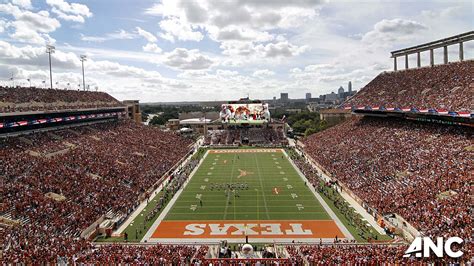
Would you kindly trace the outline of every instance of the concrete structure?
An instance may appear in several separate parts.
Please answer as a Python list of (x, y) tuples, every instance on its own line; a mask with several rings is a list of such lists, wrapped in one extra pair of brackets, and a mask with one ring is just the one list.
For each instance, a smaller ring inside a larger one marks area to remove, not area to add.
[(182, 128), (189, 128), (193, 130), (193, 132), (199, 133), (201, 134), (205, 134), (205, 131), (206, 125), (212, 123), (213, 120), (206, 118), (207, 119), (189, 118), (191, 119), (187, 119), (179, 121), (179, 127)]
[(329, 126), (332, 126), (340, 123), (347, 119), (351, 118), (352, 114), (351, 115), (351, 110), (339, 109), (323, 109), (325, 110), (320, 110), (319, 115), (320, 113), (320, 118), (321, 120), (325, 120)]
[(409, 69), (408, 56), (412, 54), (417, 54), (417, 67), (421, 67), (421, 52), (430, 51), (430, 66), (434, 66), (434, 49), (443, 48), (443, 61), (445, 65), (449, 62), (448, 55), (448, 46), (455, 45), (459, 45), (459, 61), (464, 61), (464, 54), (463, 43), (465, 42), (474, 40), (474, 31), (470, 31), (468, 32), (446, 38), (415, 46), (407, 48), (394, 51), (391, 52), (391, 56), (394, 60), (394, 71), (398, 70), (397, 61), (397, 57), (405, 57), (405, 69)]
[(203, 119), (204, 117), (208, 119), (215, 120), (219, 118), (219, 112), (214, 111), (211, 111), (207, 112), (180, 112), (179, 115), (179, 120), (194, 119)]
[(348, 83), (348, 92), (351, 93), (352, 91), (352, 84), (350, 80)]
[(180, 124), (180, 120), (178, 119), (169, 119), (166, 124), (166, 128), (173, 131), (179, 130)]
[(307, 102), (310, 101), (312, 95), (310, 94), (312, 93), (306, 93), (305, 96), (305, 98)]
[(140, 111), (139, 100), (126, 100), (122, 102), (127, 108), (127, 113), (129, 118), (132, 119), (138, 123), (141, 123), (142, 121), (142, 116)]
[(286, 103), (289, 102), (289, 97), (288, 93), (281, 93), (280, 96), (280, 100), (282, 103)]

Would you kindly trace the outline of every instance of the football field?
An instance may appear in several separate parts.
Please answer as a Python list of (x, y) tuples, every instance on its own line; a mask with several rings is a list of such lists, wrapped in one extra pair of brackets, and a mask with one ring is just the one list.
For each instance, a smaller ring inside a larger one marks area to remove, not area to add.
[(178, 242), (183, 239), (202, 240), (217, 239), (240, 240), (246, 236), (263, 242), (277, 239), (283, 241), (289, 241), (299, 239), (312, 242), (320, 239), (331, 240), (335, 237), (342, 238), (352, 238), (347, 230), (327, 206), (323, 206), (324, 202), (318, 198), (309, 184), (294, 167), (282, 149), (233, 149), (229, 150), (209, 150), (203, 160), (184, 188), (156, 221), (145, 238), (147, 241)]

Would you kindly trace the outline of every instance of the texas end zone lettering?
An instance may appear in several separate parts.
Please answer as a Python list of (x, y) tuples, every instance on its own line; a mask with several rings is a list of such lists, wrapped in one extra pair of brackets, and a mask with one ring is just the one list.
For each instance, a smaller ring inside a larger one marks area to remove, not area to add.
[(234, 220), (225, 221), (213, 220), (211, 221), (162, 221), (153, 234), (151, 238), (241, 238), (245, 236), (252, 236), (260, 238), (332, 238), (336, 237), (341, 238), (345, 237), (333, 220), (302, 220), (280, 221), (271, 220), (263, 221), (246, 221)]
[(281, 224), (277, 223), (269, 224), (242, 224), (244, 223), (229, 224), (188, 224), (184, 233), (184, 235), (203, 235), (206, 229), (210, 230), (210, 235), (217, 236), (238, 235), (242, 236), (249, 235), (249, 236), (256, 235), (271, 235), (275, 236), (288, 235), (288, 236), (301, 235), (312, 236), (313, 232), (309, 229), (303, 229), (303, 224), (293, 223), (289, 224), (291, 228), (289, 229), (282, 229)]

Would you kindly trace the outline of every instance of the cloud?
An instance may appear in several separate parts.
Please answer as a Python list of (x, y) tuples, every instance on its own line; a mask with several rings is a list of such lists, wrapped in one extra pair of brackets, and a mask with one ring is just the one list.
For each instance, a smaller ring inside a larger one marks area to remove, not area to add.
[[(213, 39), (219, 41), (246, 41), (265, 42), (270, 41), (274, 39), (273, 35), (267, 32), (256, 31), (251, 29), (245, 29), (234, 27), (228, 27), (218, 31), (216, 36), (212, 36)], [(210, 33), (213, 34), (215, 33)]]
[(13, 32), (9, 34), (10, 37), (21, 42), (44, 45), (46, 43), (55, 41), (47, 34), (53, 32), (61, 26), (60, 22), (52, 17), (51, 19), (49, 12), (45, 11), (34, 12), (27, 10), (20, 9), (17, 5), (7, 4), (0, 4), (0, 12), (11, 16), (15, 19), (8, 22), (7, 27), (12, 28)]
[(33, 8), (32, 7), (31, 0), (12, 0), (12, 4), (13, 4), (22, 8), (29, 9)]
[(203, 35), (200, 31), (195, 31), (196, 27), (184, 22), (177, 18), (172, 18), (168, 19), (161, 20), (159, 24), (161, 29), (165, 32), (160, 35), (164, 39), (174, 42), (175, 38), (181, 41), (200, 41), (203, 39)]
[(136, 26), (137, 33), (148, 41), (148, 42), (153, 43), (157, 41), (157, 38), (151, 33), (142, 29), (143, 28), (137, 27)]
[(106, 41), (117, 40), (129, 40), (138, 38), (140, 36), (136, 33), (130, 32), (128, 32), (122, 29), (119, 30), (113, 33), (109, 33), (104, 35), (105, 36), (91, 36), (81, 35), (81, 39), (82, 41), (93, 42), (101, 43)]
[(268, 57), (272, 58), (277, 57), (290, 57), (298, 55), (304, 52), (308, 48), (307, 46), (303, 46), (299, 47), (291, 44), (287, 41), (282, 41), (284, 42), (272, 43), (271, 43), (264, 45), (261, 44), (255, 47), (255, 48), (258, 53), (260, 57)]
[(413, 20), (409, 20), (397, 18), (389, 20), (388, 19), (384, 19), (380, 21), (375, 24), (372, 30), (363, 35), (362, 40), (363, 42), (372, 44), (373, 45), (378, 45), (385, 46), (390, 43), (403, 41), (417, 36), (414, 35), (428, 29), (428, 27), (419, 22)]
[[(29, 67), (33, 69), (38, 69), (38, 67), (44, 66), (45, 68), (48, 66), (48, 62), (44, 47), (34, 47), (29, 45), (21, 47), (14, 46), (9, 43), (4, 41), (0, 41), (0, 57), (1, 61), (9, 65), (16, 66), (22, 66)], [(55, 68), (67, 69), (78, 68), (80, 67), (80, 61), (76, 54), (71, 53), (67, 53), (57, 50), (52, 56), (54, 63)]]
[(5, 21), (1, 19), (0, 20), (0, 33), (3, 33), (4, 32), (7, 25), (6, 21)]
[(149, 43), (147, 44), (146, 45), (142, 47), (143, 51), (148, 52), (160, 54), (162, 51), (163, 50), (154, 43)]
[(80, 23), (85, 23), (85, 18), (89, 18), (93, 15), (89, 9), (86, 5), (77, 3), (73, 3), (69, 4), (63, 0), (46, 0), (46, 3), (52, 7), (52, 12), (56, 14), (60, 18), (67, 21), (72, 21)]
[[(322, 2), (318, 0), (314, 1), (310, 0), (304, 1), (252, 1), (242, 0), (238, 1), (202, 0), (191, 1), (181, 0), (164, 0), (147, 9), (145, 13), (149, 15), (160, 16), (162, 19), (160, 23), (160, 27), (163, 31), (161, 37), (172, 42), (176, 39), (184, 41), (189, 40), (198, 41), (202, 41), (202, 34), (199, 30), (210, 32), (210, 37), (217, 41), (234, 40), (262, 41), (261, 34), (270, 35), (266, 30), (282, 28), (296, 28), (310, 18), (314, 18), (317, 14), (317, 8)], [(264, 41), (268, 41), (268, 36), (265, 36)]]
[(251, 75), (254, 77), (262, 79), (270, 77), (275, 75), (275, 72), (271, 71), (267, 69), (260, 69), (262, 70), (257, 70)]
[(168, 66), (176, 69), (187, 70), (193, 70), (206, 69), (210, 67), (214, 62), (213, 60), (206, 56), (199, 53), (199, 50), (195, 49), (191, 50), (188, 50), (184, 48), (177, 48), (172, 51), (166, 54), (164, 63)]

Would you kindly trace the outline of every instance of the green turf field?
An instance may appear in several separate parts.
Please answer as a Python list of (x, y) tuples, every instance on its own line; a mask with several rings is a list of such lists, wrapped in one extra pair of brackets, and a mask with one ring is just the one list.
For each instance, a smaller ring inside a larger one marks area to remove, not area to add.
[[(182, 193), (166, 216), (164, 220), (295, 220), (331, 220), (327, 213), (288, 160), (283, 152), (214, 153), (210, 152), (205, 159)], [(225, 186), (228, 184), (234, 184), (239, 188), (233, 189), (216, 188), (218, 185)]]

